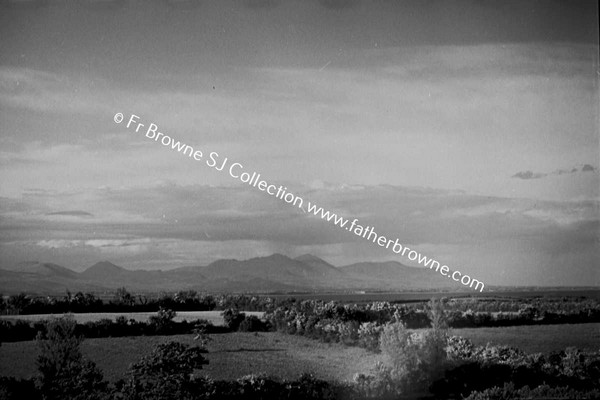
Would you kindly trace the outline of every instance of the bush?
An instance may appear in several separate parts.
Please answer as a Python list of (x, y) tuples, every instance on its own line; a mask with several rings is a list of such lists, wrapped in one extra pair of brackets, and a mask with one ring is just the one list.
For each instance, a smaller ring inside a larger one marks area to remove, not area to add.
[(380, 336), (384, 326), (376, 322), (366, 322), (361, 324), (358, 330), (358, 345), (371, 351), (380, 352)]
[(150, 316), (148, 320), (149, 324), (157, 334), (168, 334), (172, 330), (173, 324), (173, 320), (176, 316), (176, 312), (170, 309), (160, 308), (156, 316)]
[(566, 387), (552, 387), (548, 385), (541, 385), (535, 388), (531, 389), (527, 386), (516, 390), (512, 383), (508, 383), (501, 387), (496, 386), (479, 392), (473, 392), (464, 400), (503, 400), (522, 399), (535, 400), (558, 399), (589, 399), (591, 400), (600, 398), (600, 390), (596, 389), (586, 391), (582, 391)]
[(229, 308), (229, 309), (224, 310), (221, 314), (224, 320), (225, 325), (227, 326), (230, 331), (237, 331), (240, 325), (245, 318), (246, 317), (244, 313), (240, 313), (237, 309), (233, 309)]
[(10, 377), (0, 377), (0, 399), (5, 400), (20, 400), (24, 399), (31, 400), (42, 400), (42, 395), (37, 388), (33, 379), (23, 380)]
[(238, 387), (240, 392), (240, 398), (255, 399), (265, 399), (265, 400), (279, 397), (281, 390), (281, 386), (278, 381), (264, 374), (250, 374), (252, 375), (247, 375), (237, 380)]
[(380, 338), (380, 347), (388, 364), (389, 374), (396, 384), (399, 391), (403, 392), (424, 391), (436, 379), (442, 376), (446, 361), (445, 342), (443, 331), (436, 331), (432, 329), (424, 332), (418, 333), (408, 331), (403, 323), (397, 322), (385, 326)]
[[(238, 331), (243, 332), (263, 332), (268, 331), (268, 325), (257, 317), (253, 315), (245, 316), (243, 320), (239, 323)], [(240, 314), (243, 315), (245, 314)]]
[(287, 387), (289, 392), (286, 398), (296, 399), (317, 400), (333, 400), (337, 398), (335, 391), (329, 382), (316, 378), (311, 374), (306, 373), (302, 375), (298, 381), (289, 383)]

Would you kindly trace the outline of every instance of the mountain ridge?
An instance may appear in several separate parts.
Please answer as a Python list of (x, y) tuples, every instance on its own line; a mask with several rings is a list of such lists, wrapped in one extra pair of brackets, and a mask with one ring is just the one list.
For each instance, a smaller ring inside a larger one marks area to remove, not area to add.
[[(51, 263), (28, 262), (19, 264), (11, 269), (3, 269), (8, 273), (0, 273), (0, 285), (17, 289), (21, 286), (34, 287), (41, 291), (47, 286), (49, 290), (58, 287), (67, 287), (71, 290), (76, 290), (80, 287), (96, 287), (108, 290), (124, 286), (132, 290), (147, 291), (178, 290), (191, 289), (209, 291), (233, 291), (238, 292), (261, 291), (265, 292), (284, 291), (365, 290), (426, 289), (451, 287), (452, 282), (426, 269), (407, 266), (395, 261), (379, 262), (363, 262), (337, 267), (314, 255), (306, 254), (293, 258), (278, 253), (244, 260), (228, 259), (220, 259), (204, 266), (188, 266), (167, 270), (129, 270), (108, 261), (100, 261), (79, 272)], [(18, 280), (27, 278), (28, 285), (20, 285)]]

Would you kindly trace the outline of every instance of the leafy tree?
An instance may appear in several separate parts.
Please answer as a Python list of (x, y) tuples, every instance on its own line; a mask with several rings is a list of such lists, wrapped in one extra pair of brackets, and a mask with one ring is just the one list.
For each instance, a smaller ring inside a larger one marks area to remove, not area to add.
[(417, 392), (426, 390), (430, 384), (442, 374), (446, 357), (445, 342), (441, 341), (444, 336), (432, 329), (424, 332), (410, 332), (402, 322), (395, 322), (385, 326), (380, 338), (380, 348), (387, 362), (387, 369), (381, 369), (380, 374), (389, 375), (396, 385), (398, 393)]
[(8, 308), (12, 314), (16, 314), (18, 315), (29, 305), (30, 301), (25, 293), (21, 293), (19, 294), (10, 296), (7, 302)]
[(106, 386), (102, 374), (93, 362), (83, 358), (80, 349), (82, 338), (75, 336), (76, 323), (71, 317), (67, 317), (48, 321), (45, 334), (39, 333), (37, 338), (40, 354), (37, 359), (38, 372), (40, 372), (39, 385), (44, 399), (50, 400), (55, 399), (99, 399)]
[(244, 317), (244, 318), (239, 325), (238, 331), (243, 332), (264, 332), (268, 330), (267, 324), (260, 319), (254, 315), (250, 315)]
[(150, 316), (148, 322), (153, 326), (157, 333), (167, 333), (172, 326), (173, 320), (176, 316), (176, 312), (170, 309), (166, 309), (161, 307), (158, 312), (156, 316)]
[(131, 366), (128, 373), (129, 378), (123, 387), (123, 398), (129, 400), (167, 400), (174, 399), (180, 400), (194, 397), (191, 392), (194, 372), (200, 369), (209, 362), (202, 356), (208, 351), (199, 347), (191, 347), (178, 342), (171, 341), (157, 346), (150, 354)]
[(224, 320), (226, 326), (232, 331), (237, 331), (241, 324), (245, 319), (245, 314), (240, 312), (236, 309), (229, 308), (229, 309), (224, 310), (221, 314)]

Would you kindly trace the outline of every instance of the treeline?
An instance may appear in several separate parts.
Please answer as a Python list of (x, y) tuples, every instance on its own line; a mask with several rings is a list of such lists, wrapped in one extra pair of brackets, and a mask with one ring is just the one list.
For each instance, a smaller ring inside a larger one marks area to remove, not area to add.
[[(394, 322), (401, 322), (409, 329), (429, 328), (433, 322), (425, 304), (417, 305), (400, 305), (387, 302), (379, 302), (363, 305), (347, 304), (343, 305), (335, 302), (327, 302), (310, 300), (280, 306), (265, 314), (265, 318), (274, 329), (281, 332), (305, 336), (322, 340), (326, 342), (339, 342), (350, 345), (355, 345), (374, 350), (378, 349), (380, 335), (385, 325)], [(518, 312), (486, 312), (460, 311), (452, 308), (455, 302), (442, 300), (440, 302), (444, 309), (445, 324), (452, 328), (475, 327), (499, 327), (525, 325), (595, 322), (600, 322), (600, 305), (595, 302), (582, 309), (574, 309), (572, 313), (540, 311), (534, 307), (527, 304), (521, 307)]]
[[(399, 318), (411, 328), (424, 328), (431, 325), (426, 313), (425, 302), (401, 304), (386, 301), (358, 304), (309, 300), (299, 301), (292, 297), (275, 299), (270, 297), (224, 294), (214, 295), (189, 291), (181, 291), (171, 294), (163, 293), (153, 297), (132, 294), (124, 288), (116, 290), (111, 299), (103, 300), (90, 293), (68, 293), (62, 298), (36, 297), (20, 294), (0, 299), (0, 312), (5, 315), (80, 313), (103, 313), (156, 312), (161, 309), (170, 309), (176, 311), (207, 311), (233, 309), (249, 311), (262, 311), (270, 314), (275, 326), (289, 325), (291, 330), (304, 331), (307, 323), (310, 331), (318, 320), (333, 320), (337, 322), (374, 323), (385, 323)], [(525, 325), (600, 322), (600, 301), (596, 299), (563, 297), (544, 299), (442, 299), (447, 313), (449, 326), (454, 328), (471, 327), (496, 327)]]
[[(225, 333), (238, 331), (245, 332), (263, 332), (271, 329), (269, 324), (255, 316), (246, 314), (232, 309), (223, 310), (222, 314), (225, 324), (224, 326), (215, 326), (209, 320), (197, 319), (190, 321), (184, 320), (180, 322), (174, 321), (175, 311), (167, 309), (160, 309), (157, 314), (149, 317), (147, 321), (137, 321), (133, 319), (128, 319), (124, 316), (119, 316), (114, 319), (103, 319), (74, 324), (74, 332), (78, 337), (87, 338), (95, 338), (139, 336), (195, 334), (208, 334)], [(0, 341), (5, 342), (11, 342), (32, 340), (40, 335), (45, 336), (48, 331), (48, 327), (52, 325), (56, 319), (51, 318), (46, 320), (32, 321), (20, 320), (14, 321), (0, 320)]]

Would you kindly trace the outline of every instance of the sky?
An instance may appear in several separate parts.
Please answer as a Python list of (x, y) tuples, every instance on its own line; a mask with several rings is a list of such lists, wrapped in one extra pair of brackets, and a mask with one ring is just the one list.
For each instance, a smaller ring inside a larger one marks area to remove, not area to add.
[(364, 261), (407, 260), (210, 168), (181, 155), (112, 120), (115, 113), (137, 114), (144, 123), (156, 123), (160, 131), (207, 153), (215, 151), (306, 199), (348, 218), (356, 218), (385, 235), (491, 285), (599, 285), (600, 228), (598, 8), (595, 1), (450, 1), (332, 0), (114, 1), (12, 0), (0, 4), (0, 268), (26, 261), (54, 262), (79, 271), (103, 259), (130, 269), (163, 269), (206, 264), (221, 258), (245, 259), (279, 252), (294, 257), (308, 252), (339, 266)]

